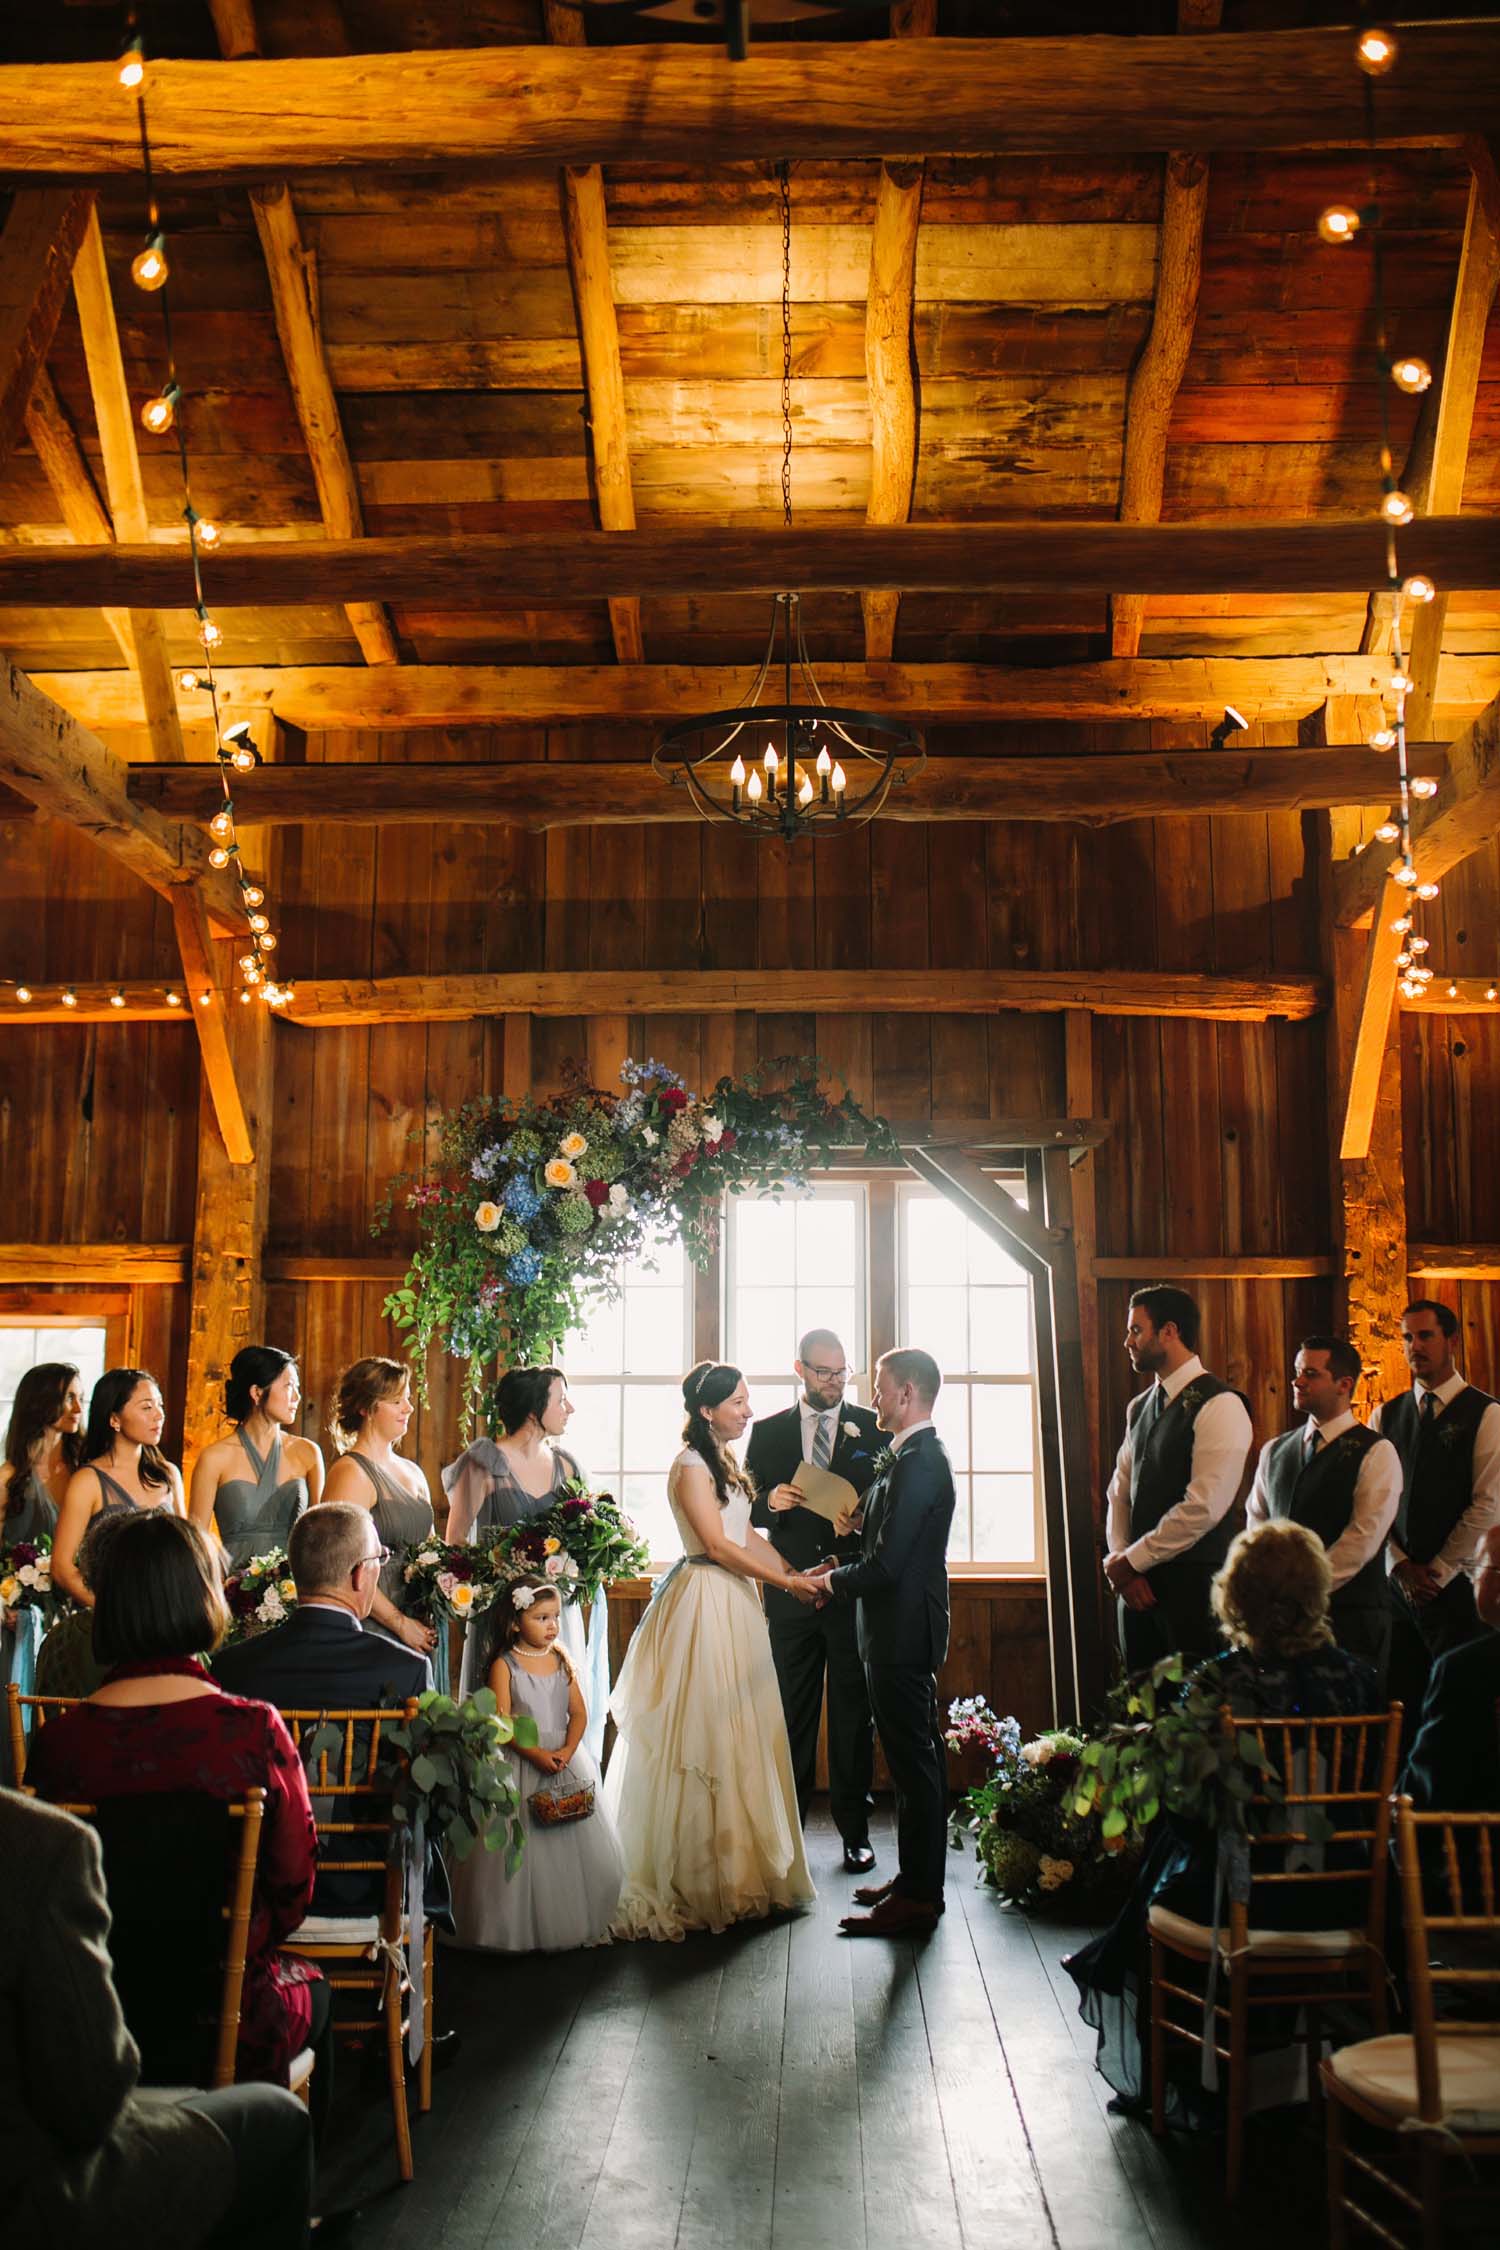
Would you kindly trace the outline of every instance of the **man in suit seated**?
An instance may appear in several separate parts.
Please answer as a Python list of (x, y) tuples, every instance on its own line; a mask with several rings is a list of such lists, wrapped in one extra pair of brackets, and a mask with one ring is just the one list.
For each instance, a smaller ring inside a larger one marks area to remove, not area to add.
[[(394, 1709), (432, 1685), (428, 1660), (376, 1631), (365, 1631), (385, 1554), (369, 1510), (351, 1503), (325, 1502), (302, 1513), (290, 1533), (289, 1561), (299, 1598), (285, 1623), (219, 1651), (210, 1668), (222, 1688), (232, 1694), (266, 1701), (283, 1710)], [(378, 1911), (383, 1888), (379, 1876), (330, 1873), (320, 1876), (312, 1907), (319, 1914), (354, 1915)]]
[(1481, 1541), (1473, 1572), (1475, 1604), (1483, 1635), (1439, 1656), (1433, 1666), (1401, 1786), (1420, 1811), (1500, 1811), (1500, 1604), (1500, 1528), (1491, 1528)]

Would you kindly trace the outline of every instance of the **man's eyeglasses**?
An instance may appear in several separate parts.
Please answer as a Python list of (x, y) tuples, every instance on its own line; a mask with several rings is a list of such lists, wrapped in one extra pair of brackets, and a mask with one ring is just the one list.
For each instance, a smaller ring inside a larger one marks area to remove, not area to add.
[(381, 1567), (391, 1559), (392, 1549), (382, 1544), (374, 1551), (361, 1558), (359, 1563), (353, 1567), (357, 1570), (373, 1563)]
[(850, 1371), (847, 1365), (835, 1368), (822, 1367), (808, 1363), (805, 1368), (806, 1373), (814, 1378), (820, 1383), (837, 1383), (845, 1386), (850, 1379)]

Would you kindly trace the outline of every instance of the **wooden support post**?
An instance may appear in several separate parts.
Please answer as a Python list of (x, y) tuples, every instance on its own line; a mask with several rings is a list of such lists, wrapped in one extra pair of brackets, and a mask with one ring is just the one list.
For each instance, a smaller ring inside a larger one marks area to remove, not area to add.
[[(95, 546), (114, 543), (113, 525), (97, 491), (75, 433), (45, 368), (38, 371), (26, 415), (26, 431), (74, 543)], [(127, 609), (106, 605), (101, 612), (127, 663), (134, 670), (138, 661)]]
[[(1091, 1149), (1079, 1155), (1073, 1165), (1071, 1186), (1072, 1222), (1077, 1270), (1082, 1372), (1082, 1396), (1088, 1437), (1091, 1491), (1102, 1494), (1103, 1437), (1101, 1427), (1100, 1340), (1098, 1301), (1096, 1197), (1095, 1163)], [(1085, 1117), (1094, 1115), (1095, 1071), (1091, 1012), (1071, 1009), (1064, 1017), (1065, 1059), (1065, 1107), (1069, 1115)]]
[(1058, 1242), (1049, 1266), (1052, 1337), (1060, 1411), (1060, 1439), (1071, 1622), (1071, 1648), (1078, 1713), (1087, 1726), (1101, 1713), (1108, 1679), (1108, 1652), (1113, 1606), (1105, 1601), (1102, 1574), (1103, 1539), (1099, 1505), (1100, 1483), (1094, 1467), (1085, 1411), (1077, 1410), (1091, 1393), (1085, 1351), (1077, 1211), (1079, 1172), (1092, 1163), (1086, 1155), (1075, 1168), (1065, 1150), (1048, 1149), (1028, 1155), (1028, 1179), (1037, 1178), (1044, 1217)]
[[(623, 374), (608, 242), (608, 221), (602, 170), (598, 165), (566, 167), (560, 176), (566, 241), (586, 392), (595, 502), (600, 526), (607, 531), (631, 531), (635, 523)], [(611, 597), (608, 606), (616, 656), (621, 663), (640, 663), (645, 659), (639, 599), (631, 595)], [(586, 48), (588, 41), (582, 10), (561, 0), (544, 0), (548, 39), (558, 47)]]
[(263, 1300), (263, 1253), (269, 1200), (274, 1028), (270, 1010), (257, 1003), (233, 1008), (233, 1022), (225, 1026), (231, 1072), (245, 1099), (247, 1127), (257, 1149), (254, 1160), (235, 1159), (226, 1147), (213, 1084), (206, 1066), (199, 1113), (197, 1182), (192, 1260), (184, 1439), (185, 1465), (224, 1431), (223, 1384), (234, 1353), (260, 1336)]
[(1397, 960), (1402, 948), (1402, 937), (1392, 925), (1406, 914), (1407, 902), (1403, 889), (1388, 878), (1365, 945), (1356, 1007), (1352, 1049), (1345, 1065), (1343, 1118), (1338, 1140), (1339, 1155), (1346, 1160), (1363, 1160), (1369, 1154), (1386, 1049), (1391, 1035), (1397, 979)]
[(60, 186), (17, 190), (0, 231), (0, 466), (5, 462), (22, 431), (33, 386), (46, 361), (65, 298), (75, 260), (95, 204), (94, 193)]
[(201, 898), (195, 890), (186, 887), (173, 895), (172, 904), (175, 928), (186, 981), (188, 1003), (197, 1029), (206, 1089), (230, 1165), (253, 1167), (256, 1155), (251, 1118), (237, 1076), (229, 1015), (266, 1013), (265, 1005), (254, 998), (247, 1007), (232, 1002), (226, 965), (217, 957)]

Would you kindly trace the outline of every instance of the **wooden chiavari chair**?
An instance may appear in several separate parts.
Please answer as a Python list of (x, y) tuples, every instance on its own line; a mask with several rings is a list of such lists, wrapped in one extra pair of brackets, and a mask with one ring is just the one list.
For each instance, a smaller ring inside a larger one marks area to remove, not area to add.
[(53, 1696), (23, 1695), (13, 1681), (6, 1685), (7, 1715), (15, 1787), (21, 1788), (24, 1782), (27, 1755), (28, 1717), (35, 1726), (43, 1725), (49, 1715), (57, 1716), (73, 1708), (78, 1699)]

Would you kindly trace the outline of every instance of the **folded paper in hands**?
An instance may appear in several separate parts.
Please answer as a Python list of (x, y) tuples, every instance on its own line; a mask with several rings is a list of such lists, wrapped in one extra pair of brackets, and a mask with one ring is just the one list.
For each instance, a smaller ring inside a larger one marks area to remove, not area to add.
[(803, 1461), (790, 1481), (799, 1494), (803, 1505), (833, 1525), (842, 1516), (852, 1515), (861, 1505), (860, 1495), (848, 1480), (822, 1467)]

